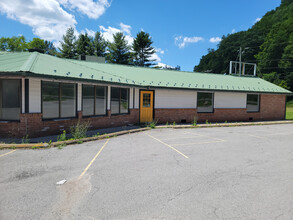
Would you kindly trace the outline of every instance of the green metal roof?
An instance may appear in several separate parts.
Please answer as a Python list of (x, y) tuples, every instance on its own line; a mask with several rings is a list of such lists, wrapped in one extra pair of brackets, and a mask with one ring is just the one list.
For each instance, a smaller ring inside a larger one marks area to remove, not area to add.
[(292, 94), (291, 92), (257, 77), (201, 73), (165, 70), (160, 70), (152, 68), (137, 67), (124, 65), (90, 62), (58, 58), (46, 54), (22, 52), (23, 53), (0, 53), (0, 74), (5, 74), (9, 73), (30, 76), (49, 77), (79, 80), (88, 80), (136, 86), (184, 89), (208, 90), (217, 91), (224, 91), (265, 93)]

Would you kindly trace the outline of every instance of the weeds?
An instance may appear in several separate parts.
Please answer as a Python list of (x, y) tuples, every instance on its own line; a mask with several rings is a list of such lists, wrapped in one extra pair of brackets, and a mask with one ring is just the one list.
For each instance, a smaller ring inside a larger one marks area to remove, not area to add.
[(197, 126), (197, 118), (195, 116), (194, 119), (192, 122), (192, 126), (195, 127)]
[(166, 125), (167, 127), (169, 124), (167, 120)]
[(70, 127), (70, 131), (72, 135), (73, 139), (78, 139), (85, 138), (86, 136), (86, 134), (90, 126), (90, 122), (88, 121), (82, 122), (78, 121), (78, 123), (74, 126)]
[(26, 135), (26, 136), (22, 138), (22, 144), (28, 144), (29, 142), (29, 137), (28, 139), (29, 135)]
[(206, 119), (205, 124), (209, 124), (208, 119), (207, 121)]
[(62, 143), (64, 144), (61, 144), (57, 145), (57, 147), (59, 150), (64, 149), (62, 148), (66, 146), (66, 144)]
[(176, 126), (176, 122), (174, 120), (173, 125), (174, 126)]
[(37, 146), (33, 146), (30, 148), (35, 149), (39, 149), (39, 147)]
[(63, 130), (63, 133), (58, 136), (57, 137), (57, 142), (65, 141), (66, 139), (66, 130)]
[(146, 123), (146, 126), (151, 128), (154, 129), (156, 127), (157, 121), (151, 121), (153, 122)]
[(80, 140), (76, 142), (79, 144), (82, 144), (84, 142)]

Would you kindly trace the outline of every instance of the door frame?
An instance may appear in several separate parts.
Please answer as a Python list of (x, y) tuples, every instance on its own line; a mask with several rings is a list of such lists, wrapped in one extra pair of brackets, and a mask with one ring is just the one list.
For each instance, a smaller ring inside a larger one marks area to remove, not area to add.
[(148, 92), (153, 92), (153, 120), (155, 117), (155, 90), (143, 89), (139, 89), (139, 123), (141, 123), (140, 120), (141, 104), (141, 92), (145, 91)]

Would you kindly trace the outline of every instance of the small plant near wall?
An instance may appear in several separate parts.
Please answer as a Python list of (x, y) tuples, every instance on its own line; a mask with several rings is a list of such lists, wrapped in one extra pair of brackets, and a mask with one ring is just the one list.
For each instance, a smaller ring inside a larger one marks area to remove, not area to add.
[(192, 126), (195, 127), (197, 126), (197, 117), (194, 117), (193, 121), (192, 122)]
[(153, 122), (146, 123), (146, 126), (151, 128), (154, 129), (156, 127), (157, 121), (151, 121)]
[(174, 120), (173, 125), (174, 126), (176, 126), (176, 122)]
[(57, 142), (65, 141), (66, 139), (66, 130), (63, 130), (62, 135), (61, 133), (58, 137), (57, 135)]
[(90, 122), (88, 121), (80, 122), (79, 120), (78, 123), (74, 126), (70, 127), (70, 131), (73, 138), (74, 139), (78, 139), (85, 138), (86, 136), (86, 134), (90, 126)]
[(26, 144), (29, 143), (29, 135), (26, 135), (26, 136), (22, 138), (22, 144)]
[(60, 150), (63, 149), (64, 146), (65, 148), (66, 144), (59, 144), (58, 146), (57, 144), (57, 148)]
[(167, 127), (169, 124), (167, 120), (166, 125)]
[(208, 120), (206, 120), (205, 123), (208, 124), (209, 124)]

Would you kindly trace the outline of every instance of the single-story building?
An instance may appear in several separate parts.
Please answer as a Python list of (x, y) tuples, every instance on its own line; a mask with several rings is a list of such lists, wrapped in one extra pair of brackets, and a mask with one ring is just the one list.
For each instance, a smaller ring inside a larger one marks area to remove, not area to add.
[(12, 136), (24, 137), (27, 133), (30, 137), (57, 134), (75, 124), (79, 121), (90, 120), (92, 128), (110, 127), (149, 122), (155, 119), (159, 123), (190, 123), (195, 119), (200, 122), (246, 121), (267, 120), (280, 120), (285, 119), (285, 109), (286, 96), (293, 93), (257, 77), (200, 73), (163, 70), (122, 65), (64, 59), (35, 52), (23, 52), (21, 53), (0, 53), (0, 135), (5, 137)]

